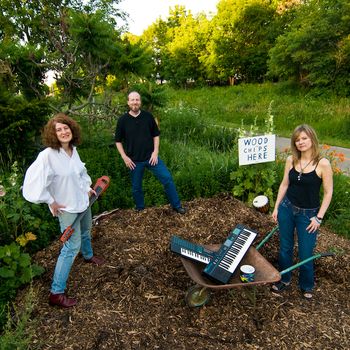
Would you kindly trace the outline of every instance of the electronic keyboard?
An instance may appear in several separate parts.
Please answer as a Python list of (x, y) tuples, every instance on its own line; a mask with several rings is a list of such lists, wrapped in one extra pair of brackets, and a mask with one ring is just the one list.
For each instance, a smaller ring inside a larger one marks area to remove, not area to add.
[(220, 248), (218, 252), (215, 253), (215, 257), (209, 262), (203, 271), (203, 275), (216, 282), (223, 284), (227, 284), (227, 283), (233, 274), (235, 270), (253, 242), (258, 233), (242, 225), (237, 225), (232, 231), (224, 243)]
[(171, 239), (170, 250), (175, 253), (180, 255), (182, 257), (187, 258), (191, 260), (198, 261), (202, 263), (207, 264), (212, 260), (215, 255), (216, 254), (212, 251), (203, 247), (203, 246), (190, 242), (177, 236), (172, 236)]

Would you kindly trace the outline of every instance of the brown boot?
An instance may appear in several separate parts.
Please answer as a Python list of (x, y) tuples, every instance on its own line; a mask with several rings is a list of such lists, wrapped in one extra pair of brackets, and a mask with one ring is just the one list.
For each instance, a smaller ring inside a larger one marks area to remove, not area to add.
[(90, 259), (85, 259), (83, 260), (87, 263), (91, 263), (95, 265), (102, 265), (106, 262), (105, 261), (104, 259), (97, 256), (94, 256)]
[(73, 306), (76, 305), (77, 301), (77, 300), (73, 298), (69, 298), (63, 293), (58, 294), (54, 294), (50, 293), (49, 300), (49, 304), (53, 306), (54, 305), (60, 306), (61, 307), (68, 308)]

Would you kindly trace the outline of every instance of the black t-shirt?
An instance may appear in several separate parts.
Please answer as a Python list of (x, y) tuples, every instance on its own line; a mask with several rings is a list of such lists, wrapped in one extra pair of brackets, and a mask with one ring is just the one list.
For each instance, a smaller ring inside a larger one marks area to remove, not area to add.
[(152, 114), (148, 112), (141, 110), (140, 114), (136, 117), (134, 117), (127, 112), (118, 119), (115, 135), (115, 142), (119, 142), (123, 143), (124, 150), (128, 157), (129, 157), (134, 161), (145, 161), (149, 159), (154, 149), (154, 137), (159, 136), (160, 132), (158, 127)]

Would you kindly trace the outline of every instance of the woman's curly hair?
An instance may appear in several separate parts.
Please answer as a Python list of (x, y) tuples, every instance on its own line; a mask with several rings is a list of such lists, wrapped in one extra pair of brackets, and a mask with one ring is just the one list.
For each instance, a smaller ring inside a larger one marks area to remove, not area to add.
[(72, 135), (72, 139), (70, 142), (70, 146), (78, 146), (81, 142), (81, 130), (79, 124), (74, 120), (70, 117), (63, 113), (59, 113), (52, 117), (45, 126), (42, 135), (42, 140), (44, 145), (52, 148), (58, 150), (61, 148), (61, 144), (57, 137), (56, 130), (56, 124), (59, 123), (67, 125), (71, 129)]

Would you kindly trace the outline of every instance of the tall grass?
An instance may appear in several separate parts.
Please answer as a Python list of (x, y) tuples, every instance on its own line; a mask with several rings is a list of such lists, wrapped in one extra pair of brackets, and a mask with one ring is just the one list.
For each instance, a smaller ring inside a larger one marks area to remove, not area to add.
[[(194, 110), (200, 116), (203, 123), (237, 128), (243, 119), (245, 125), (252, 124), (257, 117), (257, 124), (262, 126), (269, 105), (273, 100), (272, 109), (277, 136), (289, 137), (296, 126), (302, 123), (311, 124), (316, 130), (321, 142), (335, 146), (350, 147), (350, 99), (330, 96), (313, 96), (306, 91), (295, 88), (289, 84), (280, 84), (266, 83), (259, 85), (240, 85), (229, 87), (204, 88), (192, 90), (169, 90), (169, 108), (178, 108), (185, 105)], [(166, 114), (162, 114), (162, 118), (166, 118)]]

